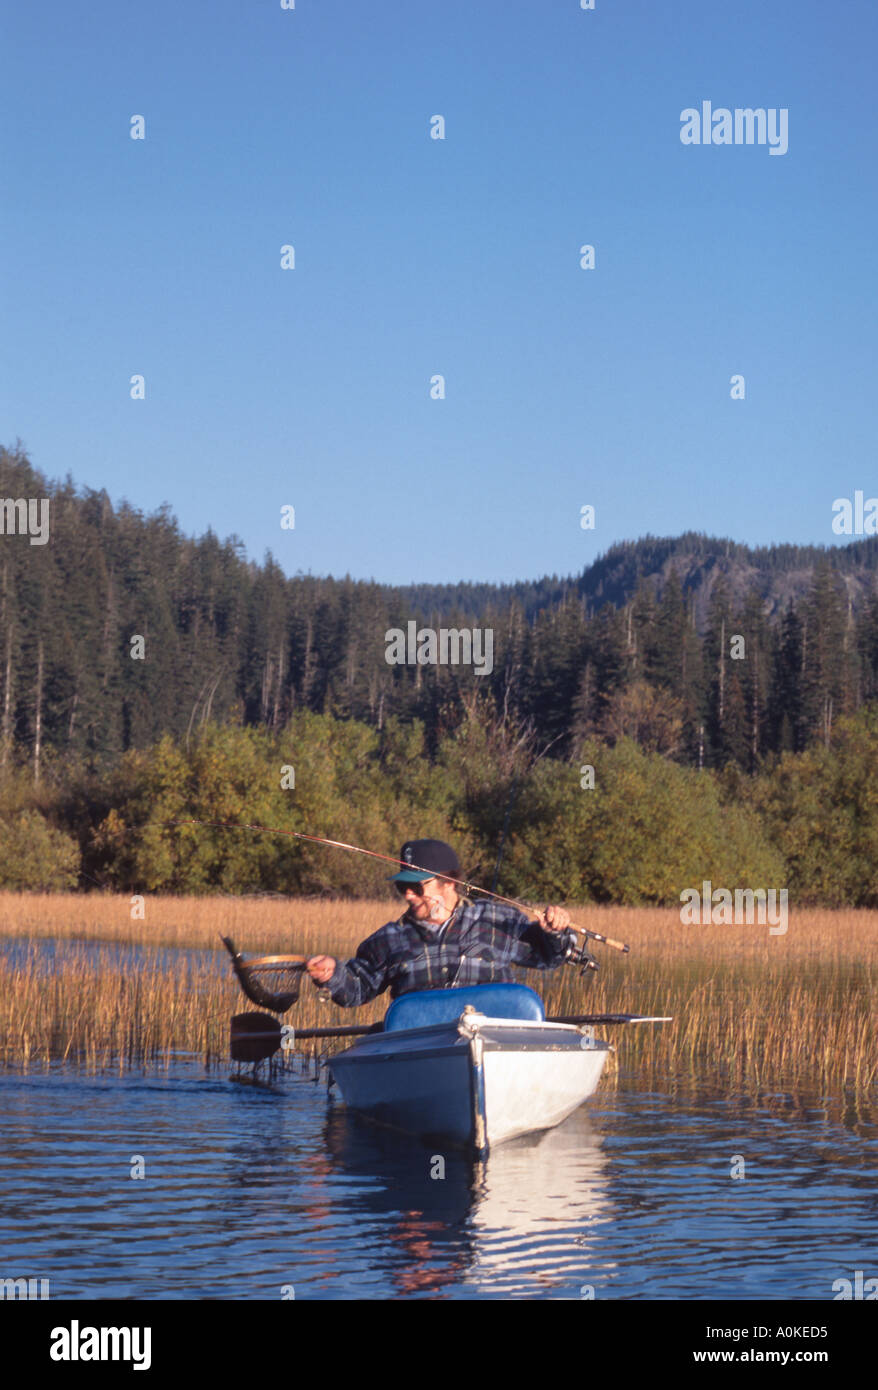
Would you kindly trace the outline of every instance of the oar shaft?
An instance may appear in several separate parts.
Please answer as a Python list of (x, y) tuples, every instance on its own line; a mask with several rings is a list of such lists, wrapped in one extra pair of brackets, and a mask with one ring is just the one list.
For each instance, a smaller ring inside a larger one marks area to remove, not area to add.
[(638, 1015), (605, 1013), (607, 1014), (598, 1014), (552, 1016), (546, 1019), (546, 1022), (572, 1025), (595, 1024), (617, 1024), (647, 1022), (659, 1022), (672, 1021), (672, 1016), (642, 1016)]
[[(672, 1016), (645, 1016), (616, 1013), (551, 1016), (546, 1018), (546, 1023), (574, 1025), (597, 1024), (619, 1024), (643, 1022), (659, 1022), (672, 1021)], [(383, 1031), (383, 1023), (379, 1022), (371, 1025), (348, 1025), (329, 1027), (288, 1030), (287, 1034), (296, 1040), (305, 1039), (357, 1036), (373, 1034)], [(277, 1033), (269, 1032), (241, 1035), (249, 1039), (280, 1037), (280, 1027)], [(499, 1020), (509, 1022), (513, 1020)]]
[(296, 1040), (326, 1037), (360, 1036), (383, 1031), (383, 1023), (379, 1023), (371, 1025), (356, 1025), (302, 1029), (297, 1028), (287, 1034)]

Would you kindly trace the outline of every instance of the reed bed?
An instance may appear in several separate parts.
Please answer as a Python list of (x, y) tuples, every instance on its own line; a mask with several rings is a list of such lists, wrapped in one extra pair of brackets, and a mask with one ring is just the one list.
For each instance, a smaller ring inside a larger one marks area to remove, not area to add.
[[(631, 943), (627, 957), (596, 945), (601, 970), (587, 986), (573, 968), (521, 976), (542, 992), (549, 1014), (622, 1011), (675, 1016), (671, 1024), (607, 1029), (619, 1049), (609, 1079), (651, 1088), (709, 1083), (725, 1090), (749, 1089), (868, 1096), (878, 1079), (875, 1034), (878, 913), (859, 910), (803, 910), (790, 913), (788, 933), (770, 937), (767, 926), (683, 926), (675, 909), (570, 908), (576, 923)], [(218, 935), (230, 935), (246, 954), (273, 952), (352, 954), (361, 939), (400, 910), (395, 902), (222, 898), (149, 897), (143, 919), (131, 919), (131, 900), (124, 896), (0, 894), (0, 1061), (15, 1065), (77, 1060), (91, 1066), (124, 1066), (186, 1053), (226, 1066), (229, 1015), (251, 1007), (238, 990)], [(301, 1028), (381, 1018), (386, 997), (352, 1013), (320, 999), (308, 981), (286, 1020)]]

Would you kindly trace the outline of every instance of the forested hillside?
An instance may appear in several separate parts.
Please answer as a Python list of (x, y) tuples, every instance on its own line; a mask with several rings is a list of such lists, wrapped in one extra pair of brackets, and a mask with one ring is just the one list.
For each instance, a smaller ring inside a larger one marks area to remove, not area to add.
[[(644, 746), (696, 766), (757, 768), (765, 755), (831, 739), (833, 723), (878, 693), (878, 539), (824, 552), (787, 546), (757, 551), (695, 535), (617, 545), (580, 576), (502, 587), (462, 585), (401, 590), (347, 578), (286, 577), (269, 556), (261, 566), (247, 561), (239, 541), (183, 537), (169, 510), (149, 517), (71, 482), (50, 486), (18, 449), (0, 452), (0, 498), (51, 497), (50, 541), (32, 546), (24, 535), (0, 536), (0, 755), (3, 765), (30, 758), (36, 775), (52, 753), (96, 767), (167, 733), (184, 738), (210, 720), (280, 729), (299, 708), (359, 719), (380, 730), (389, 715), (423, 720), (433, 753), (442, 733), (460, 721), (463, 697), (477, 689), (564, 757), (583, 736), (631, 736)], [(414, 618), (428, 626), (480, 626), (494, 631), (493, 672), (479, 677), (465, 667), (390, 666), (385, 659), (385, 632)], [(143, 660), (132, 655), (141, 636)]]
[[(878, 539), (827, 550), (782, 546), (758, 551), (697, 535), (617, 545), (581, 575), (496, 587), (486, 584), (398, 589), (348, 578), (286, 577), (271, 558), (254, 564), (237, 540), (183, 536), (169, 510), (148, 516), (90, 490), (46, 481), (18, 448), (0, 451), (0, 499), (50, 498), (51, 522), (46, 545), (8, 525), (0, 543), (0, 885), (17, 887), (103, 884), (133, 888), (359, 890), (380, 879), (314, 860), (299, 847), (231, 851), (227, 838), (167, 829), (174, 818), (258, 819), (350, 837), (387, 849), (424, 827), (459, 838), (475, 868), (488, 874), (506, 827), (505, 883), (517, 891), (542, 891), (541, 883), (601, 900), (666, 901), (683, 873), (774, 875), (812, 900), (878, 902), (878, 821), (858, 747), (874, 749), (878, 684)], [(385, 633), (414, 619), (425, 626), (493, 629), (493, 670), (481, 676), (465, 665), (388, 665)], [(596, 768), (595, 795), (582, 790), (579, 768)], [(295, 789), (280, 790), (283, 766), (295, 767)]]

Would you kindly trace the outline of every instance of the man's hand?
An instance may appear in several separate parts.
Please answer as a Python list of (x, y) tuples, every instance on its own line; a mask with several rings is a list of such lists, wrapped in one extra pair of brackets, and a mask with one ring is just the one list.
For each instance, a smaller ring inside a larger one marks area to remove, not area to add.
[(549, 906), (538, 916), (539, 925), (548, 932), (559, 933), (570, 926), (570, 916), (564, 909), (558, 906)]
[(323, 985), (330, 979), (336, 968), (336, 959), (326, 955), (317, 955), (309, 958), (306, 963), (306, 970), (317, 985)]

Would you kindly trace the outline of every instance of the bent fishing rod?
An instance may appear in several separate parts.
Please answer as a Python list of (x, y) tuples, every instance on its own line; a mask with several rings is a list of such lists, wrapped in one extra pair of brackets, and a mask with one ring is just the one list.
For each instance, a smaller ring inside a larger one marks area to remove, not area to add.
[[(166, 821), (166, 825), (177, 827), (191, 825), (213, 828), (246, 830), (279, 835), (346, 850), (435, 877), (434, 871), (409, 863), (398, 858), (346, 843), (301, 832), (269, 827), (251, 823), (205, 821), (196, 819)], [(466, 893), (473, 892), (513, 906), (524, 912), (530, 911), (527, 905), (493, 891), (468, 882), (441, 875), (445, 879), (461, 889)], [(629, 945), (572, 923), (569, 928), (584, 937), (625, 953), (629, 952)]]

